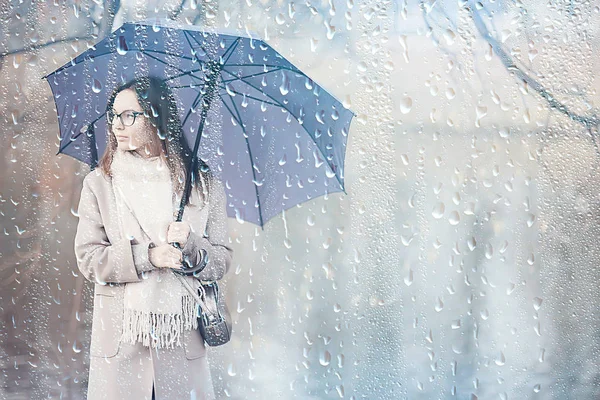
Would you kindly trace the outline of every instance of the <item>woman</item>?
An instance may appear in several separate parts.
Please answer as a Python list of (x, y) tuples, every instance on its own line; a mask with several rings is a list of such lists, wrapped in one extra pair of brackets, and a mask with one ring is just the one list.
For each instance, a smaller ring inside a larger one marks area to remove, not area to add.
[[(168, 85), (157, 79), (146, 77), (137, 79), (115, 89), (107, 104), (107, 113), (109, 144), (97, 168), (84, 178), (78, 211), (79, 219), (74, 245), (79, 269), (95, 286), (88, 392), (88, 399), (213, 399), (214, 395), (204, 343), (198, 331), (194, 300), (174, 274), (185, 255), (194, 265), (205, 262), (205, 266), (196, 278), (189, 276), (184, 277), (196, 289), (199, 285), (199, 280), (220, 280), (230, 267), (232, 251), (227, 245), (228, 241), (225, 192), (222, 184), (211, 175), (204, 163), (196, 173), (191, 192), (181, 222), (175, 222), (192, 153), (183, 136), (176, 105)], [(173, 247), (172, 242), (180, 243), (180, 249)]]

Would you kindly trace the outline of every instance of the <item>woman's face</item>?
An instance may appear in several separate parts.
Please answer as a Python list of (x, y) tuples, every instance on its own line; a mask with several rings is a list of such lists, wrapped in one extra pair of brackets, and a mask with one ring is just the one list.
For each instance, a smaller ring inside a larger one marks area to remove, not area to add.
[[(117, 94), (113, 106), (113, 119), (112, 132), (116, 139), (119, 149), (125, 151), (131, 151), (140, 150), (152, 140), (152, 134), (151, 125), (146, 117), (142, 114), (143, 110), (138, 101), (134, 89), (125, 89)], [(123, 124), (122, 120), (126, 122), (134, 120), (134, 123), (130, 126)], [(116, 116), (123, 113), (121, 119)], [(134, 118), (131, 114), (136, 114)]]

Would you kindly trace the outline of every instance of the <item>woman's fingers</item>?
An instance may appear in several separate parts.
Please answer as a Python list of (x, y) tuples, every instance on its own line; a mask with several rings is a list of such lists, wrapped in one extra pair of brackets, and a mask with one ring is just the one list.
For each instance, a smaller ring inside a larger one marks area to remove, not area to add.
[(170, 253), (172, 261), (173, 268), (181, 268), (181, 264), (183, 260), (182, 254), (181, 250), (178, 249), (174, 247), (170, 247)]
[(176, 242), (178, 243), (183, 241), (185, 236), (183, 232), (176, 230), (170, 229), (167, 233), (167, 241), (170, 243)]
[(152, 256), (153, 264), (159, 267), (177, 269), (181, 269), (183, 259), (183, 255), (181, 250), (176, 248), (169, 244), (164, 244), (157, 247), (154, 251)]

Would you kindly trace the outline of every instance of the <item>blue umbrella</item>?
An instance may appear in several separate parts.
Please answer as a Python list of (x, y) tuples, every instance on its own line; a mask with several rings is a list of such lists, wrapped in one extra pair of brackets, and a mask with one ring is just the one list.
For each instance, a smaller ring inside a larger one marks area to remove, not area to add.
[[(141, 75), (156, 76), (169, 84), (178, 102), (178, 108), (185, 138), (194, 154), (191, 170), (198, 167), (198, 158), (204, 161), (224, 184), (227, 197), (227, 212), (229, 216), (261, 226), (284, 210), (324, 194), (344, 191), (344, 159), (348, 134), (353, 113), (265, 42), (254, 38), (198, 30), (192, 27), (183, 28), (148, 22), (126, 23), (104, 39), (45, 77), (50, 85), (56, 105), (60, 130), (60, 153), (71, 156), (95, 168), (108, 143), (105, 108), (108, 98), (115, 87)], [(189, 174), (178, 218), (180, 222), (191, 184)], [(220, 111), (211, 114), (211, 107)]]

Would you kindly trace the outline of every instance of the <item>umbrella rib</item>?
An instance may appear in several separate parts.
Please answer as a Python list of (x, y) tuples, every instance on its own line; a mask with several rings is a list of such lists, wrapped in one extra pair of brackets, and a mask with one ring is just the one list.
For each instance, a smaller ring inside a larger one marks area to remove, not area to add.
[[(240, 39), (241, 38), (237, 37), (230, 47), (224, 52), (223, 56), (225, 56), (229, 51), (230, 53), (224, 61), (223, 64), (226, 64), (229, 59), (233, 53), (235, 49), (239, 43)], [(230, 51), (231, 49), (231, 53)]]
[[(261, 227), (263, 227), (264, 223), (262, 215), (262, 208), (260, 203), (260, 199), (257, 186), (255, 182), (256, 182), (256, 177), (252, 155), (252, 152), (248, 141), (246, 137), (249, 136), (248, 135), (242, 121), (241, 115), (240, 115), (235, 103), (232, 99), (231, 101), (234, 108), (239, 119), (239, 125), (244, 133), (244, 139), (246, 143), (250, 161), (251, 165), (251, 168), (254, 180), (253, 181), (256, 195), (256, 199), (258, 204), (258, 211), (260, 222)], [(219, 97), (223, 103), (227, 108), (232, 115), (233, 115), (230, 108), (221, 96)], [(222, 81), (222, 75), (221, 78)]]
[[(163, 52), (156, 50), (148, 50), (133, 49), (127, 50), (132, 52), (151, 53), (149, 52), (168, 55), (193, 61), (193, 58), (175, 54), (167, 52)], [(47, 78), (69, 68), (87, 61), (85, 56), (80, 61), (74, 64), (70, 62), (54, 71), (46, 76), (45, 78)], [(98, 58), (108, 55), (112, 55), (116, 53), (113, 51), (109, 51), (101, 54), (93, 55), (93, 59)], [(203, 61), (195, 59), (202, 63)]]
[[(205, 85), (200, 83), (197, 83), (197, 86), (189, 86), (192, 84), (174, 86), (170, 86), (171, 89), (196, 89), (201, 86), (202, 87), (206, 86)], [(192, 76), (196, 77), (197, 76), (191, 75)], [(201, 77), (200, 79), (202, 79)]]
[[(299, 122), (296, 116), (284, 105), (280, 103), (277, 99), (267, 93), (261, 91), (256, 87), (249, 82), (243, 81), (245, 83), (256, 90), (263, 93), (268, 97), (272, 99), (274, 102), (278, 103), (279, 106), (284, 109), (297, 120), (302, 127), (313, 141), (323, 157), (329, 167), (336, 177), (336, 178), (342, 189), (344, 188), (344, 186), (335, 172), (327, 160), (322, 150), (310, 133), (304, 125), (304, 124)], [(232, 75), (234, 75), (230, 72), (223, 68), (223, 72), (224, 71)]]
[[(208, 54), (208, 52), (198, 40), (194, 37), (188, 34), (190, 33), (185, 30), (183, 31), (185, 36), (186, 36), (186, 40), (189, 37), (191, 37), (204, 52), (206, 54)], [(192, 44), (191, 44), (188, 39), (188, 42), (192, 48), (193, 48)]]
[[(251, 99), (264, 103), (272, 105), (277, 107), (281, 107), (281, 105), (276, 103), (271, 102), (263, 99), (256, 98), (256, 97), (245, 94), (231, 89), (228, 90), (232, 92), (233, 93), (239, 95), (244, 96), (247, 98)], [(227, 91), (227, 88), (222, 86), (219, 87)]]
[[(69, 141), (64, 147), (60, 148), (57, 154), (61, 153), (63, 151), (80, 136), (83, 132), (80, 130), (76, 135), (69, 139)], [(102, 114), (89, 124), (87, 126), (92, 125), (95, 123), (106, 114), (106, 112)]]
[(237, 77), (234, 79), (221, 80), (225, 83), (231, 82), (239, 80), (247, 79), (262, 75), (268, 74), (274, 72), (280, 71), (281, 69), (282, 68), (278, 68), (268, 71), (265, 72), (265, 71), (258, 73), (253, 74), (240, 77)]
[(190, 109), (186, 115), (186, 116), (184, 119), (184, 120), (181, 125), (184, 126), (187, 121), (187, 120), (191, 114), (192, 113), (191, 110), (196, 105), (199, 98), (201, 97), (202, 93), (200, 92), (198, 92), (198, 94), (193, 103), (192, 104), (192, 108), (190, 108)]
[(263, 64), (228, 64), (224, 66), (231, 67), (229, 66), (246, 67), (263, 67), (276, 68), (283, 69), (298, 73), (306, 77), (306, 75), (301, 71), (297, 69), (284, 66), (277, 65)]
[[(187, 75), (202, 80), (203, 78), (199, 76), (194, 75), (195, 72), (199, 72), (202, 70), (200, 69), (194, 69), (196, 70), (185, 71), (187, 72), (164, 79), (165, 83), (171, 80)], [(189, 87), (189, 85), (187, 86), (171, 86), (171, 88), (182, 88)]]
[[(184, 36), (188, 44), (193, 51), (194, 47), (191, 42), (189, 38), (189, 36), (188, 34), (184, 29), (183, 34), (184, 32)], [(201, 49), (206, 53), (205, 49), (200, 46)]]
[(149, 54), (147, 54), (149, 57), (154, 59), (164, 64), (164, 65), (172, 67), (178, 70), (185, 75), (185, 74), (189, 72), (190, 71), (185, 71), (182, 69), (178, 67), (172, 65), (160, 59)]
[[(76, 65), (80, 64), (85, 61), (86, 61), (84, 56), (83, 59), (76, 63), (74, 63), (75, 59), (67, 63), (61, 67), (47, 75), (45, 78), (47, 78), (60, 72)], [(93, 57), (95, 58), (103, 56), (110, 54), (114, 54), (115, 53), (110, 51), (108, 52), (96, 55)]]
[(153, 53), (162, 54), (179, 58), (191, 61), (197, 60), (198, 62), (202, 63), (203, 61), (197, 58), (188, 57), (183, 55), (174, 54), (174, 53), (167, 52), (156, 50), (145, 49), (145, 50), (136, 49), (128, 50), (128, 51), (132, 51), (146, 53)]
[(242, 126), (242, 121), (238, 120), (238, 119), (231, 109), (223, 99), (223, 97), (221, 96), (219, 96), (223, 103), (226, 107), (232, 116), (238, 124), (238, 125)]

